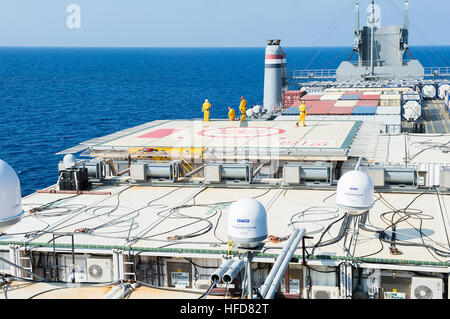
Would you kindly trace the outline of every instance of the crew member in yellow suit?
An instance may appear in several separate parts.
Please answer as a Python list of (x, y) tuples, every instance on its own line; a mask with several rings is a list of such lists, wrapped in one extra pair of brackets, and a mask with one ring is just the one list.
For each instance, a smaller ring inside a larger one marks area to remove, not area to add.
[(204, 114), (204, 120), (205, 122), (209, 122), (209, 116), (211, 104), (209, 103), (208, 99), (205, 99), (205, 102), (203, 103), (202, 110)]
[(304, 101), (302, 101), (300, 106), (299, 107), (300, 115), (298, 121), (296, 123), (297, 126), (302, 121), (303, 126), (307, 126), (305, 125), (306, 111), (306, 106)]
[(230, 121), (234, 121), (235, 119), (235, 110), (233, 108), (229, 107), (228, 106), (229, 113), (228, 111), (228, 116)]
[(240, 120), (242, 121), (246, 119), (246, 107), (247, 101), (243, 98), (245, 97), (241, 96), (241, 100), (239, 108), (241, 115), (241, 116)]

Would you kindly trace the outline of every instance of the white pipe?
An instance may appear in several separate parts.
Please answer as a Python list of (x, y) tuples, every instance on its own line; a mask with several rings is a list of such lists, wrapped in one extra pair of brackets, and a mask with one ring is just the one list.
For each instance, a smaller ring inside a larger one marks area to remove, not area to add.
[(104, 299), (117, 299), (117, 294), (120, 290), (121, 292), (122, 287), (121, 285), (117, 285), (113, 287), (101, 298)]
[(232, 264), (234, 260), (231, 258), (229, 259), (227, 259), (223, 260), (220, 266), (210, 277), (211, 281), (214, 282), (214, 281), (219, 282), (222, 278), (224, 274), (225, 274)]
[(265, 296), (262, 296), (266, 299), (272, 299), (274, 295), (287, 268), (290, 262), (292, 256), (297, 249), (299, 244), (303, 237), (305, 233), (305, 229), (303, 227), (297, 234), (284, 259), (277, 272), (275, 277), (271, 284), (269, 289)]
[(362, 158), (363, 157), (359, 157), (358, 161), (354, 170), (356, 171), (359, 170)]
[(233, 263), (222, 277), (222, 281), (225, 283), (230, 283), (235, 277), (238, 273), (243, 267), (244, 266), (244, 262), (242, 259), (238, 259), (233, 262)]
[(123, 283), (115, 286), (108, 291), (102, 298), (103, 299), (123, 299), (129, 295), (132, 292), (139, 286), (137, 283), (129, 284)]
[(264, 283), (261, 287), (261, 296), (264, 298), (269, 288), (269, 285), (273, 280), (276, 274), (276, 273), (289, 249), (300, 230), (296, 228), (289, 238), (287, 243), (286, 244), (283, 248), (272, 268)]

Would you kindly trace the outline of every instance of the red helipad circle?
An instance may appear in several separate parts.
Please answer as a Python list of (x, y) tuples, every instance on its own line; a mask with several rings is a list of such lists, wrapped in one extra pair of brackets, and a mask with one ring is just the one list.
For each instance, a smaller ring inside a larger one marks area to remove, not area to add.
[(268, 136), (277, 135), (281, 134), (285, 132), (284, 130), (275, 128), (259, 127), (225, 127), (227, 128), (222, 128), (208, 129), (198, 132), (199, 135), (210, 137), (231, 138), (252, 138)]

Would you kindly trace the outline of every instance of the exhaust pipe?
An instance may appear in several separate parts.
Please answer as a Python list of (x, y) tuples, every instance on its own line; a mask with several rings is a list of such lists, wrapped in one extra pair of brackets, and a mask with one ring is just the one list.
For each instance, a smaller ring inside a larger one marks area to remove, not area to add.
[(240, 271), (244, 266), (244, 262), (242, 259), (238, 259), (234, 261), (234, 262), (225, 274), (223, 275), (222, 280), (225, 283), (230, 283)]
[(235, 261), (231, 258), (229, 259), (227, 259), (223, 260), (221, 265), (220, 266), (210, 277), (211, 282), (215, 282), (219, 283), (222, 278), (222, 277), (228, 270), (233, 263)]

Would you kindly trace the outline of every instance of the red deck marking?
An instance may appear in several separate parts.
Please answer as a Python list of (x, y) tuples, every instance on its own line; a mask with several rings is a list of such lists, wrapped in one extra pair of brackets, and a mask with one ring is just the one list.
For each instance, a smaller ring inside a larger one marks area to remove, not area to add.
[(160, 138), (165, 137), (172, 134), (177, 131), (179, 131), (179, 129), (159, 129), (154, 131), (153, 131), (137, 137), (140, 138)]
[(208, 129), (198, 132), (197, 134), (208, 137), (234, 138), (252, 138), (268, 136), (277, 135), (281, 134), (285, 132), (285, 130), (275, 128), (257, 127), (246, 127), (248, 128), (241, 127), (237, 128), (235, 127), (227, 127), (225, 128)]

